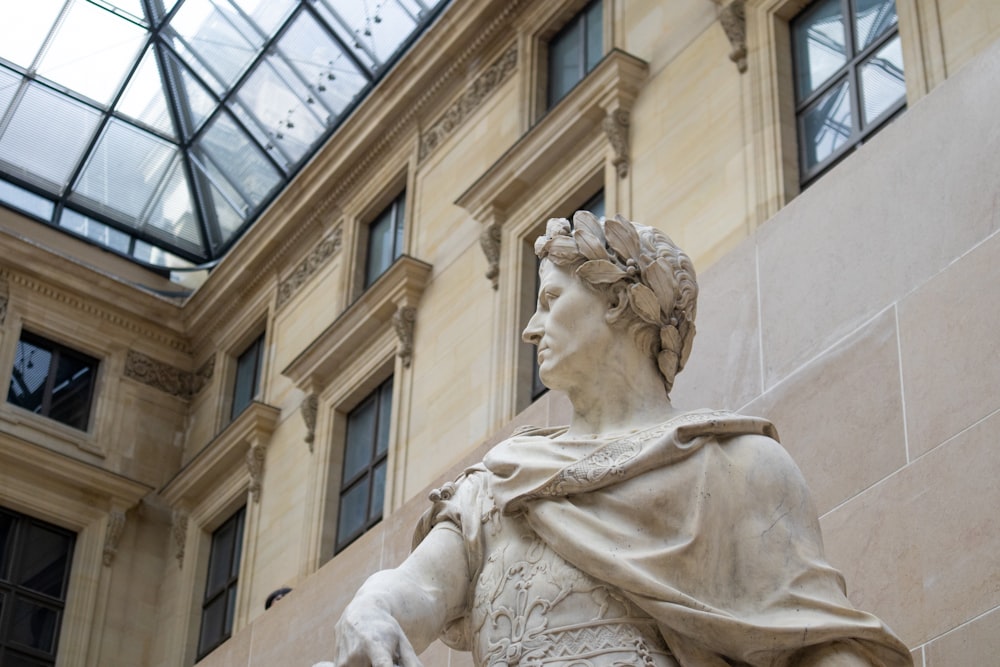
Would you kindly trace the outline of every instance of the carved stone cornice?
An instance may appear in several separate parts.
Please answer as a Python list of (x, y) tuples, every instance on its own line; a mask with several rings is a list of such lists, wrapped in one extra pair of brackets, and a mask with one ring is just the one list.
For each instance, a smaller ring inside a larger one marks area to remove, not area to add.
[(747, 69), (747, 35), (745, 5), (745, 0), (712, 0), (720, 5), (719, 21), (732, 47), (729, 57), (736, 64), (740, 73), (745, 73)]
[(174, 508), (197, 507), (224, 479), (245, 486), (253, 499), (258, 502), (260, 493), (264, 455), (268, 443), (280, 417), (280, 409), (260, 402), (254, 401), (230, 424), (171, 479), (159, 493)]
[(107, 525), (103, 550), (103, 564), (110, 567), (116, 555), (125, 524), (126, 520), (125, 512), (114, 508), (108, 515)]
[[(306, 393), (321, 392), (336, 375), (342, 366), (370, 341), (374, 340), (394, 325), (393, 320), (401, 308), (416, 307), (429, 280), (432, 266), (407, 255), (401, 255), (382, 276), (352, 304), (281, 372)], [(412, 340), (406, 357), (404, 365), (412, 354)], [(396, 352), (406, 352), (404, 344)]]
[(198, 393), (208, 382), (214, 374), (215, 355), (213, 355), (194, 373), (182, 370), (169, 364), (154, 359), (138, 351), (128, 349), (124, 371), (125, 376), (181, 399), (188, 400)]
[(174, 555), (178, 563), (178, 567), (183, 567), (186, 545), (187, 530), (189, 518), (189, 514), (183, 510), (174, 509), (172, 515), (171, 533), (174, 549)]
[(308, 446), (310, 452), (314, 452), (314, 447), (316, 424), (318, 413), (319, 398), (317, 394), (311, 393), (306, 396), (300, 405), (300, 411), (307, 430), (305, 441)]
[(117, 328), (163, 344), (174, 350), (190, 355), (191, 350), (187, 340), (179, 336), (174, 336), (164, 333), (165, 328), (159, 329), (144, 326), (136, 319), (124, 316), (99, 306), (97, 300), (84, 298), (75, 294), (61, 290), (47, 283), (24, 274), (4, 268), (0, 268), (0, 278), (64, 305), (105, 321)]
[(518, 52), (516, 43), (511, 46), (487, 68), (480, 73), (472, 83), (468, 85), (456, 101), (429, 126), (421, 135), (419, 145), (418, 160), (423, 161), (479, 107), (491, 93), (504, 84), (517, 67)]
[(416, 308), (413, 306), (400, 306), (393, 315), (392, 320), (393, 327), (399, 341), (397, 349), (397, 354), (400, 358), (405, 368), (409, 368), (412, 362), (413, 346), (413, 335), (416, 318)]
[(340, 250), (342, 243), (342, 227), (338, 226), (332, 233), (320, 241), (296, 266), (289, 276), (279, 283), (277, 294), (277, 307), (280, 308), (292, 298), (295, 294), (317, 271), (331, 260)]
[(648, 63), (618, 49), (612, 49), (597, 66), (552, 109), (496, 161), (456, 202), (485, 227), (479, 240), (488, 262), (487, 276), (496, 287), (498, 281), (501, 234), (499, 228), (504, 222), (505, 212), (565, 159), (565, 155), (601, 135), (607, 140), (613, 154), (612, 162), (621, 178), (628, 175), (630, 160), (628, 144), (629, 113), (648, 74)]
[(604, 118), (602, 126), (615, 155), (612, 162), (620, 179), (628, 176), (630, 162), (628, 146), (628, 136), (630, 121), (630, 114), (628, 110), (622, 109), (614, 109)]

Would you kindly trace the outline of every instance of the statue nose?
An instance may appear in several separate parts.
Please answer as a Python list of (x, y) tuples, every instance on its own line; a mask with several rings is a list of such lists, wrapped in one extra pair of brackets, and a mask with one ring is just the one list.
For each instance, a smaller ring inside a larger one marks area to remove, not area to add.
[(527, 343), (537, 345), (542, 335), (541, 319), (537, 311), (536, 311), (530, 319), (522, 333), (522, 340)]

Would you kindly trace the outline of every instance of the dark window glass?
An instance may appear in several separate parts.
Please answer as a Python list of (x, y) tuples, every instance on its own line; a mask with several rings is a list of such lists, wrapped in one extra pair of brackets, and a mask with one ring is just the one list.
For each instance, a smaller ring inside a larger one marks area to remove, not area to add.
[(794, 20), (791, 27), (792, 34), (801, 181), (804, 186), (851, 150), (862, 143), (905, 107), (905, 82), (895, 0), (817, 0)]
[(381, 276), (402, 253), (403, 246), (405, 190), (368, 225), (368, 239), (365, 278), (365, 288), (371, 286), (379, 276)]
[(231, 413), (231, 419), (238, 417), (249, 405), (257, 395), (260, 387), (264, 345), (264, 336), (261, 335), (238, 357)]
[(213, 650), (232, 635), (233, 624), (243, 537), (245, 508), (241, 508), (213, 533), (202, 613), (198, 655), (199, 660)]
[(98, 361), (89, 356), (70, 349), (24, 330), (17, 345), (8, 394), (8, 402), (37, 414), (45, 416), (81, 430), (86, 430), (89, 422), (92, 396)]
[(75, 537), (73, 533), (6, 509), (0, 509), (0, 664), (50, 667), (55, 664), (60, 628), (64, 607)]
[[(531, 355), (532, 372), (531, 391), (531, 401), (536, 400), (549, 390), (540, 380), (537, 358), (533, 344), (528, 346), (532, 348)], [(604, 192), (602, 189), (576, 210), (585, 210), (589, 211), (599, 218), (605, 217), (605, 199)], [(539, 261), (536, 256), (534, 279), (534, 295), (538, 294), (540, 288)], [(572, 221), (572, 213), (568, 218)]]
[(391, 377), (358, 405), (348, 416), (344, 461), (339, 504), (336, 550), (341, 550), (379, 521), (383, 512), (393, 381)]
[(595, 0), (571, 19), (550, 41), (548, 47), (548, 83), (547, 104), (550, 109), (594, 68), (603, 55), (602, 0)]

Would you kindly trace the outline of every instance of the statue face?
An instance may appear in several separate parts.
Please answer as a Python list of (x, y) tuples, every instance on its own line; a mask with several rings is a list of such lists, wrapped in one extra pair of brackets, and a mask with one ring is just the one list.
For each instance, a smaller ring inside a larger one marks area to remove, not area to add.
[(537, 306), (522, 335), (525, 341), (537, 346), (540, 379), (549, 388), (567, 391), (578, 385), (592, 380), (610, 346), (614, 333), (606, 319), (608, 304), (602, 295), (587, 287), (570, 271), (546, 260), (541, 263), (541, 280)]

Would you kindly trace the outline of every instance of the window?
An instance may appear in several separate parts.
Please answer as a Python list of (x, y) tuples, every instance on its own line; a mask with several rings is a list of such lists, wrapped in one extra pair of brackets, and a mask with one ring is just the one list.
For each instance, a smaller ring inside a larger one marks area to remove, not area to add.
[(895, 0), (819, 0), (793, 20), (791, 27), (795, 75), (796, 109), (799, 144), (800, 179), (805, 185), (874, 133), (905, 106), (905, 81)]
[(55, 663), (75, 538), (73, 533), (6, 509), (0, 509), (0, 664), (45, 667)]
[(263, 359), (264, 341), (264, 335), (261, 335), (238, 357), (230, 418), (235, 419), (247, 408), (259, 392)]
[[(531, 349), (531, 365), (532, 369), (531, 390), (531, 401), (536, 400), (549, 390), (540, 380), (538, 367), (537, 356), (534, 345), (523, 343)], [(604, 192), (603, 189), (576, 210), (585, 210), (589, 211), (599, 218), (605, 216), (605, 201)], [(534, 295), (538, 294), (540, 287), (539, 267), (540, 263), (536, 255), (534, 266)], [(572, 221), (572, 213), (567, 217)], [(534, 239), (530, 239), (530, 243), (534, 244)]]
[(202, 613), (200, 635), (198, 646), (198, 660), (202, 658), (231, 636), (233, 628), (243, 537), (245, 507), (240, 509), (213, 533), (212, 538), (204, 600), (202, 606)]
[(550, 109), (562, 98), (597, 65), (603, 54), (602, 0), (594, 0), (575, 16), (548, 42), (548, 84), (547, 105)]
[(88, 427), (93, 389), (98, 363), (96, 359), (70, 349), (24, 330), (17, 345), (8, 394), (9, 403), (68, 425), (84, 431)]
[(403, 244), (405, 190), (368, 225), (368, 233), (367, 256), (365, 272), (365, 288), (369, 287), (402, 253)]
[(348, 415), (343, 469), (340, 494), (336, 546), (337, 553), (381, 520), (384, 502), (393, 382), (391, 377), (368, 396)]

